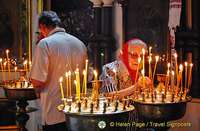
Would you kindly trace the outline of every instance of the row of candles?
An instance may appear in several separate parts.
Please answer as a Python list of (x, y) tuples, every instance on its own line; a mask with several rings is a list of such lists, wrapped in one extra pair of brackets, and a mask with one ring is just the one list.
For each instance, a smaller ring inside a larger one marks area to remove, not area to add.
[[(11, 70), (12, 72), (10, 65), (9, 50), (6, 50), (6, 57), (7, 57), (5, 62), (4, 63), (2, 58), (0, 58), (0, 60), (1, 70), (4, 83), (6, 80), (6, 72), (8, 71), (9, 77), (10, 82), (12, 80), (11, 77)], [(24, 65), (24, 69), (26, 72), (26, 77), (28, 81), (28, 62), (26, 59), (23, 64)], [(15, 78), (15, 83), (16, 81), (17, 73), (18, 69), (17, 66), (14, 66)], [(29, 63), (29, 70), (31, 67), (31, 60)], [(6, 65), (7, 67), (8, 70), (7, 70), (6, 69)]]
[[(183, 91), (183, 73), (183, 64), (180, 64), (179, 67), (179, 72), (178, 69), (177, 55), (175, 52), (174, 56), (176, 65), (176, 73), (173, 71), (175, 70), (170, 69), (170, 64), (169, 62), (167, 66), (168, 67), (166, 77), (165, 85), (166, 89), (168, 87), (170, 78), (172, 79), (171, 86), (172, 89), (173, 87), (175, 91), (176, 89), (176, 95), (179, 90), (179, 88), (180, 82), (181, 84), (181, 88), (180, 90)], [(152, 94), (154, 87), (154, 81), (155, 75), (157, 64), (159, 60), (159, 56), (155, 56), (155, 60), (156, 60), (153, 73), (152, 75), (152, 71), (151, 66), (152, 56), (151, 51), (152, 47), (149, 47), (149, 59), (148, 64), (149, 62), (149, 77), (151, 81), (151, 87), (150, 85), (151, 91)], [(191, 83), (192, 71), (193, 64), (191, 63), (190, 62), (189, 74), (189, 78), (188, 75), (188, 62), (185, 62), (185, 94), (189, 89), (189, 87)], [(145, 87), (145, 49), (142, 49), (143, 55), (143, 68), (141, 74), (142, 72), (142, 81), (143, 83), (142, 90), (144, 93)], [(139, 67), (141, 61), (141, 57), (139, 57), (138, 60), (138, 66), (135, 78), (137, 78)], [(175, 74), (177, 79), (176, 80), (177, 85), (176, 86), (174, 85), (175, 81)], [(136, 84), (137, 79), (135, 79), (135, 82)], [(171, 70), (171, 74), (170, 71), (170, 70)]]
[[(165, 87), (167, 89), (169, 85), (170, 77), (172, 79), (172, 82), (171, 82), (171, 88), (174, 88), (174, 90), (176, 91), (176, 94), (179, 91), (179, 86), (181, 82), (181, 86), (180, 87), (182, 88), (180, 90), (183, 91), (183, 77), (182, 76), (183, 73), (183, 64), (180, 64), (179, 71), (178, 70), (177, 54), (174, 55), (175, 58), (175, 62), (176, 62), (176, 73), (174, 72), (175, 71), (170, 69), (170, 63), (167, 64), (168, 69), (167, 68), (166, 81), (165, 81)], [(152, 94), (153, 91), (154, 90), (154, 78), (155, 78), (155, 72), (156, 72), (157, 65), (159, 60), (159, 56), (155, 56), (155, 66), (154, 66), (154, 69), (152, 73), (151, 62), (152, 61), (152, 54), (151, 54), (151, 49), (152, 49), (152, 47), (149, 48), (149, 60), (148, 63), (149, 63), (149, 77), (151, 81), (151, 86), (150, 86), (150, 90)], [(141, 72), (142, 73), (142, 92), (144, 92), (145, 91), (145, 49), (142, 49), (143, 55), (142, 58), (140, 57), (138, 58), (138, 67), (137, 67), (136, 77), (135, 78), (137, 78), (138, 74), (139, 74), (139, 66), (141, 61), (141, 59), (143, 59), (142, 62), (144, 62), (142, 64), (143, 65), (142, 71)], [(189, 87), (191, 82), (191, 73), (192, 73), (192, 67), (193, 67), (193, 64), (192, 63), (190, 63), (190, 68), (189, 68), (189, 77), (188, 77), (188, 63), (187, 62), (185, 62), (185, 93), (187, 93), (187, 91), (189, 90)], [(76, 70), (75, 73), (76, 75), (75, 85), (76, 85), (76, 94), (80, 101), (80, 74), (79, 74), (79, 69)], [(85, 95), (87, 93), (87, 85), (86, 84), (87, 83), (87, 68), (88, 68), (88, 60), (86, 60), (86, 64), (85, 64), (85, 70), (83, 71), (83, 74), (84, 74), (84, 80), (83, 80), (83, 89), (84, 89), (85, 86)], [(71, 72), (69, 71), (68, 73), (66, 73), (66, 80), (67, 82), (67, 97), (68, 97), (68, 84), (70, 85), (70, 97), (71, 97)], [(117, 72), (116, 72), (116, 69), (113, 69), (113, 71), (115, 73), (114, 81), (115, 81), (116, 92), (115, 95), (117, 96), (117, 85), (118, 85)], [(60, 78), (60, 87), (61, 87), (62, 98), (64, 100), (64, 93), (63, 93), (63, 89), (62, 89), (62, 80), (64, 79), (62, 77)], [(97, 72), (96, 71), (94, 71), (94, 78), (96, 82), (98, 81)], [(177, 81), (177, 85), (176, 86), (174, 84), (175, 83), (175, 74), (178, 76), (176, 78), (178, 78), (176, 80)], [(137, 82), (137, 79), (135, 79), (135, 83)], [(98, 86), (98, 84), (96, 83), (96, 86)], [(170, 70), (171, 70), (171, 73), (170, 73)], [(98, 89), (98, 87), (95, 88)], [(137, 90), (140, 91), (140, 89)]]
[[(80, 96), (81, 92), (80, 90), (82, 89), (80, 88), (81, 86), (80, 82), (81, 83), (79, 70), (78, 67), (75, 71), (76, 80), (75, 78), (74, 83), (76, 87), (76, 96), (78, 99), (80, 103), (81, 95)], [(71, 73), (72, 75), (71, 71), (69, 71), (65, 73), (66, 81), (66, 86), (67, 90), (66, 97), (68, 100), (68, 95), (70, 99), (72, 99), (71, 88)], [(85, 97), (87, 93), (87, 78), (88, 64), (88, 60), (86, 60), (85, 65), (85, 69), (83, 71), (84, 79), (83, 77), (82, 93), (83, 95), (83, 88), (85, 91)], [(63, 77), (60, 77), (59, 81), (60, 83), (61, 93), (62, 99), (64, 103), (65, 106), (66, 102), (64, 96), (63, 86), (62, 81), (63, 83)], [(96, 81), (97, 79), (97, 73), (95, 69), (94, 72)]]

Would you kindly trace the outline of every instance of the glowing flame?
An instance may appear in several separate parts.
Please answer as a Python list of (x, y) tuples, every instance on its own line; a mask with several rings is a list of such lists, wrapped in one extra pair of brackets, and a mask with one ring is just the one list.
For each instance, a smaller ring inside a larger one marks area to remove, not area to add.
[(63, 80), (63, 77), (60, 77), (59, 82), (60, 80), (60, 84)]

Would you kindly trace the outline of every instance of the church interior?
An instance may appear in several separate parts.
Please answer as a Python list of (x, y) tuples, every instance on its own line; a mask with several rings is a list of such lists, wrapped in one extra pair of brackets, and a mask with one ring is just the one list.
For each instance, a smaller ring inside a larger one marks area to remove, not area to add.
[[(186, 84), (188, 80), (188, 100), (182, 103), (178, 102), (182, 108), (176, 107), (173, 110), (175, 119), (156, 121), (158, 125), (154, 125), (155, 129), (149, 128), (141, 129), (137, 126), (136, 130), (149, 130), (188, 131), (200, 131), (200, 113), (198, 110), (200, 107), (200, 75), (199, 71), (200, 67), (200, 57), (198, 51), (200, 48), (200, 17), (199, 13), (200, 7), (200, 0), (0, 0), (0, 62), (1, 66), (0, 79), (0, 130), (13, 131), (18, 130), (27, 131), (42, 131), (39, 99), (33, 98), (27, 91), (28, 96), (13, 97), (17, 94), (26, 92), (26, 89), (16, 91), (5, 88), (5, 81), (16, 81), (27, 75), (28, 79), (28, 74), (33, 57), (35, 53), (38, 42), (38, 18), (40, 13), (47, 10), (56, 12), (62, 23), (62, 27), (70, 34), (76, 37), (83, 42), (87, 49), (87, 54), (89, 62), (88, 66), (95, 68), (100, 75), (102, 71), (102, 66), (117, 59), (121, 52), (122, 48), (126, 42), (134, 38), (140, 39), (147, 44), (147, 48), (152, 47), (151, 54), (160, 56), (160, 62), (152, 62), (152, 70), (156, 68), (156, 74), (166, 74), (168, 66), (167, 63), (171, 63), (172, 68), (178, 71), (176, 64), (184, 64), (188, 62), (188, 68), (183, 70), (183, 79), (182, 86), (186, 88)], [(173, 124), (167, 128), (157, 128), (158, 126), (162, 127), (163, 122)], [(145, 72), (148, 77), (149, 74), (149, 64), (146, 62)], [(169, 6), (174, 2), (181, 3), (180, 7)], [(178, 21), (177, 25), (169, 26), (170, 21)], [(159, 85), (158, 76), (155, 75), (155, 86)], [(170, 112), (166, 106), (165, 114), (170, 116)], [(88, 83), (88, 90), (92, 90), (91, 83)], [(9, 99), (7, 91), (10, 91), (12, 96)], [(171, 80), (171, 86), (175, 84), (177, 83)], [(189, 66), (190, 62), (193, 64), (192, 69)], [(184, 112), (181, 116), (176, 118), (180, 113)], [(110, 125), (107, 122), (105, 130)], [(170, 12), (171, 7), (176, 11)], [(84, 123), (79, 122), (80, 126)], [(165, 106), (159, 106), (160, 109)], [(147, 111), (153, 111), (152, 108)], [(115, 130), (110, 127), (109, 130)], [(176, 53), (178, 57), (174, 57)], [(168, 102), (164, 104), (170, 105)], [(23, 112), (19, 111), (26, 110)], [(96, 128), (101, 128), (97, 126)]]

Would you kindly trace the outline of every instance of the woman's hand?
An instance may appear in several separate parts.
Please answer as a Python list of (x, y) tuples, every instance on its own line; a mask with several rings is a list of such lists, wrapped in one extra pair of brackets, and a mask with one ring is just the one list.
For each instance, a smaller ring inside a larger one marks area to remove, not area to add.
[[(145, 82), (145, 86), (146, 88), (150, 86), (151, 84), (151, 80), (149, 79), (150, 78), (145, 76), (145, 80), (144, 80)], [(143, 87), (143, 81), (141, 76), (138, 80), (138, 82), (137, 82), (139, 87)]]

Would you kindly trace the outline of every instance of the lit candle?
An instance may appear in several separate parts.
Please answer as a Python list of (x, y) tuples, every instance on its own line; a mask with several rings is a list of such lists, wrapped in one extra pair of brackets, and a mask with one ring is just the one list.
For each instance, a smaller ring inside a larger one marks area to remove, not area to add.
[(17, 82), (16, 79), (16, 75), (17, 67), (14, 68), (15, 72), (15, 82)]
[(187, 62), (185, 62), (185, 88), (187, 88)]
[(77, 68), (75, 73), (76, 75), (77, 89), (77, 96), (79, 99), (80, 102), (80, 80), (79, 69)]
[[(179, 66), (179, 71), (177, 83), (176, 90), (176, 95), (178, 95), (179, 88), (180, 78), (181, 80), (181, 75), (182, 65)], [(182, 88), (181, 89), (182, 91)]]
[(138, 60), (138, 65), (136, 75), (135, 79), (135, 83), (136, 85), (138, 73), (141, 60), (141, 57), (139, 57)]
[(70, 95), (70, 100), (71, 98), (71, 72), (70, 71), (68, 72), (69, 78), (69, 83)]
[(64, 107), (66, 105), (66, 101), (64, 99), (63, 86), (62, 85), (63, 77), (60, 77), (60, 81), (59, 79), (60, 83), (61, 92), (63, 103), (64, 101)]
[(67, 94), (66, 98), (68, 99), (68, 72), (65, 73), (66, 79), (66, 84), (67, 90)]
[(159, 56), (154, 57), (156, 58), (156, 61), (154, 69), (152, 82), (152, 88), (154, 84), (155, 70), (156, 72), (157, 63), (159, 59)]
[(150, 45), (149, 50), (149, 77), (151, 80), (151, 58), (152, 60), (151, 55), (151, 51), (152, 47)]
[(4, 76), (6, 80), (6, 66), (7, 62), (5, 62), (3, 63), (4, 69)]
[(168, 66), (168, 70), (169, 72), (170, 64), (170, 63), (168, 63), (167, 68)]
[[(143, 76), (142, 82), (143, 80), (143, 85), (142, 90), (144, 93), (145, 89), (145, 83), (144, 78)], [(144, 72), (143, 68), (141, 72), (142, 74), (144, 76)]]
[(143, 78), (142, 76), (143, 80), (143, 91), (145, 88), (145, 49), (144, 48), (142, 49), (143, 55)]
[(178, 85), (180, 84), (181, 81), (181, 93), (183, 91), (182, 82), (182, 77), (183, 65), (181, 63), (179, 68), (180, 70), (179, 80)]
[(31, 61), (29, 61), (29, 71), (31, 69), (32, 65)]
[(86, 90), (85, 85), (86, 87), (85, 82), (85, 77), (86, 73), (84, 69), (83, 72), (83, 74), (84, 78), (82, 88), (82, 96), (83, 94), (83, 90), (85, 90), (85, 94), (86, 94)]
[(179, 78), (178, 77), (178, 65), (177, 58), (177, 54), (176, 53), (174, 54), (176, 65), (176, 69), (177, 81), (177, 83)]
[(94, 70), (94, 75), (95, 77), (94, 78), (96, 82), (96, 88), (97, 96), (96, 96), (98, 99), (98, 94), (99, 96), (98, 91), (98, 75), (96, 70)]
[(85, 68), (85, 72), (84, 79), (85, 77), (84, 81), (85, 79), (85, 84), (84, 82), (85, 86), (85, 94), (87, 94), (87, 76), (88, 64), (88, 60), (86, 60)]
[[(169, 78), (170, 71), (168, 69), (167, 72), (165, 84), (165, 92), (167, 92), (168, 90)], [(166, 94), (167, 93), (165, 93), (165, 94)]]
[(150, 55), (149, 58), (149, 77), (151, 81), (151, 76), (152, 78), (151, 73), (151, 61), (152, 57)]
[(0, 61), (2, 72), (3, 81), (5, 81), (4, 72), (4, 70), (2, 62), (2, 58), (0, 58)]
[(76, 97), (78, 97), (78, 92), (77, 81), (75, 79), (74, 82), (76, 89)]
[(117, 97), (117, 92), (118, 88), (117, 90), (118, 83), (116, 70), (114, 69), (113, 68), (114, 75), (115, 73), (115, 78), (114, 79), (115, 83), (116, 95)]
[(8, 65), (9, 78), (10, 81), (11, 79), (10, 69), (9, 58), (9, 54), (8, 56), (9, 50), (6, 50), (6, 53)]
[(173, 70), (172, 73), (172, 84), (171, 89), (173, 93), (174, 85), (174, 76), (175, 74)]
[(27, 64), (27, 60), (25, 60), (24, 63), (24, 65), (26, 73), (27, 81), (28, 79), (28, 75)]
[(188, 90), (189, 92), (189, 88), (191, 81), (191, 77), (193, 64), (191, 62), (190, 66), (189, 75), (188, 86)]

